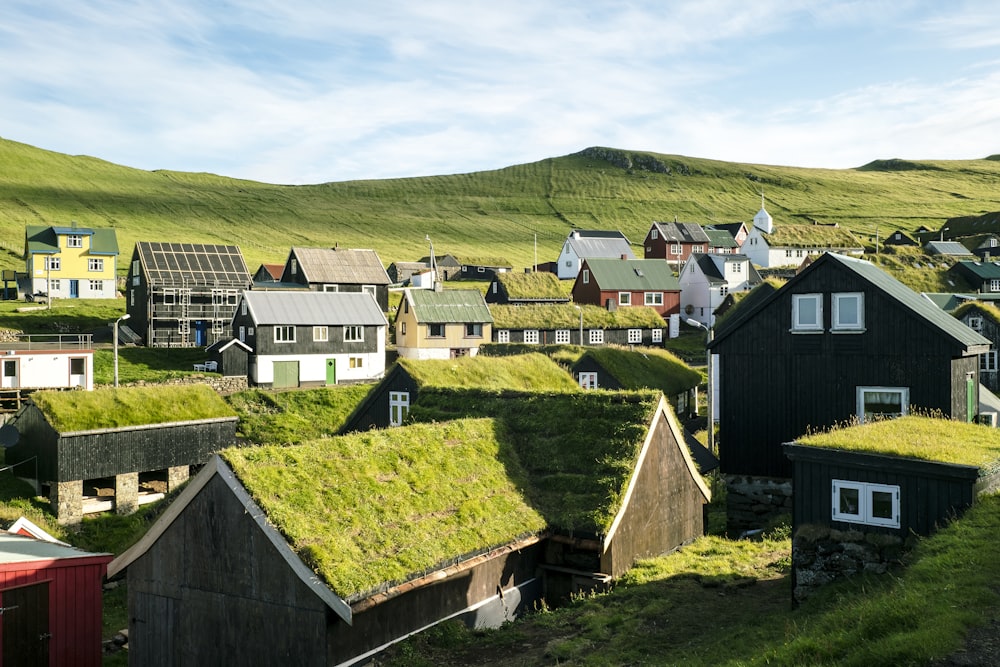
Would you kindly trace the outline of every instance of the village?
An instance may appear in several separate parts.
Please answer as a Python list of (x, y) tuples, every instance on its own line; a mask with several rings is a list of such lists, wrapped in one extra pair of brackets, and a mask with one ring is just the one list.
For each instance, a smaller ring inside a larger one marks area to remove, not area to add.
[[(805, 604), (828, 584), (858, 573), (889, 573), (914, 543), (1000, 489), (1000, 310), (999, 232), (957, 236), (944, 229), (894, 230), (875, 240), (874, 251), (919, 253), (919, 264), (947, 271), (953, 293), (918, 293), (870, 261), (871, 243), (838, 226), (775, 221), (761, 196), (760, 209), (748, 223), (651, 222), (645, 238), (634, 243), (618, 231), (573, 229), (552, 261), (516, 268), (501, 257), (465, 257), (434, 250), (415, 260), (381, 257), (371, 249), (298, 246), (251, 272), (238, 246), (156, 241), (135, 243), (123, 278), (115, 276), (121, 250), (113, 229), (66, 223), (25, 227), (24, 272), (5, 272), (5, 296), (42, 315), (71, 300), (120, 298), (122, 310), (106, 330), (59, 333), (5, 332), (0, 382), (5, 421), (0, 433), (6, 470), (28, 485), (51, 520), (71, 531), (95, 515), (156, 508), (147, 531), (120, 553), (87, 552), (53, 537), (26, 517), (12, 524), (3, 539), (3, 664), (32, 655), (31, 664), (101, 665), (111, 647), (127, 653), (128, 664), (365, 664), (404, 639), (449, 620), (477, 628), (500, 627), (538, 608), (610, 588), (640, 560), (682, 549), (711, 530), (742, 540), (785, 522), (793, 535), (788, 605)], [(319, 439), (251, 442), (228, 396), (251, 389), (278, 394), (343, 387), (361, 387), (342, 420)], [(135, 347), (200, 354), (169, 384), (119, 382), (119, 354)], [(117, 643), (101, 637), (102, 594), (109, 586), (126, 588), (128, 626)], [(113, 351), (113, 382), (95, 382), (96, 350)]]

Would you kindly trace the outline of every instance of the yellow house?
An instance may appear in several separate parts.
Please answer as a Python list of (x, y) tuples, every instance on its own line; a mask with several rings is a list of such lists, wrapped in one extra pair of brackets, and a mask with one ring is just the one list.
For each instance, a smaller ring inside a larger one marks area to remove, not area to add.
[(29, 294), (42, 293), (58, 298), (114, 298), (116, 294), (115, 276), (118, 246), (114, 229), (82, 227), (73, 222), (72, 226), (26, 226), (25, 253), (27, 280), (24, 291)]
[(417, 359), (443, 359), (476, 355), (481, 344), (491, 341), (493, 320), (481, 292), (475, 289), (437, 290), (406, 289), (399, 305), (395, 320), (396, 347), (401, 357)]

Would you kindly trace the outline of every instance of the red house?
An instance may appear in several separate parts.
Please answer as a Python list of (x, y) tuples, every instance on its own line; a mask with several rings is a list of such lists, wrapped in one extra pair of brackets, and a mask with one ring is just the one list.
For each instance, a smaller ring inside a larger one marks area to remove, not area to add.
[(89, 553), (59, 543), (36, 539), (19, 534), (0, 532), (0, 639), (0, 664), (5, 666), (24, 665), (67, 665), (100, 667), (102, 660), (102, 582), (112, 555)]
[(652, 307), (663, 317), (680, 312), (680, 285), (668, 262), (661, 259), (586, 259), (572, 289), (572, 296), (575, 303), (596, 305), (611, 309), (638, 306)]
[(712, 242), (703, 228), (698, 223), (680, 222), (653, 222), (644, 241), (645, 258), (665, 259), (678, 265), (682, 263), (693, 253), (703, 253), (708, 252)]

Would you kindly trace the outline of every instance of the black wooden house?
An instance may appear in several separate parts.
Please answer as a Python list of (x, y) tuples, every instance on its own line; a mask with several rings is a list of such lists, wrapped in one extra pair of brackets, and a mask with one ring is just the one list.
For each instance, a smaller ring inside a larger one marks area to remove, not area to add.
[(388, 287), (391, 281), (377, 253), (370, 249), (291, 247), (281, 279), (281, 283), (296, 284), (314, 291), (355, 293), (361, 292), (370, 293), (383, 313), (388, 311)]
[(719, 326), (710, 347), (718, 355), (719, 439), (721, 470), (730, 474), (788, 478), (793, 471), (780, 446), (810, 431), (849, 421), (905, 414), (915, 410), (934, 410), (951, 419), (971, 422), (978, 411), (979, 354), (988, 351), (991, 342), (942, 311), (869, 262), (829, 253), (821, 256), (782, 287), (762, 299), (748, 299)]

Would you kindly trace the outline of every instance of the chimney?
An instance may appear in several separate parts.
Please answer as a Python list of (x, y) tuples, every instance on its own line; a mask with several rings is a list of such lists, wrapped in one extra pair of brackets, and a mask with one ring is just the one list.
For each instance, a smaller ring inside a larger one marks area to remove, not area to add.
[(623, 260), (627, 260), (627, 255), (623, 253), (620, 255), (620, 259)]

